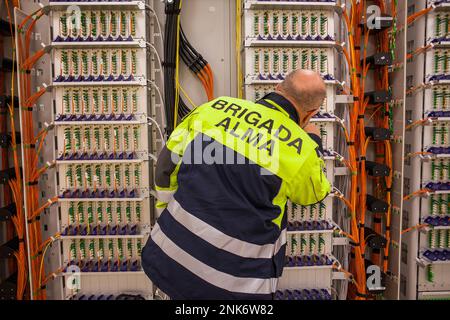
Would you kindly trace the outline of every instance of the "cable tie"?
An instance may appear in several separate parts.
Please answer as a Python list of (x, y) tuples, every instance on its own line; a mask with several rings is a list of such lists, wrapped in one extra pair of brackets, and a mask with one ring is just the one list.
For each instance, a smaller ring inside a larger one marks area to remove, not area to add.
[(167, 67), (174, 68), (176, 67), (176, 63), (171, 63), (163, 61), (162, 63), (163, 67)]
[(29, 112), (32, 112), (33, 110), (33, 108), (31, 107), (21, 107), (21, 110)]
[(27, 182), (27, 185), (30, 186), (38, 185), (39, 182), (37, 180), (33, 181)]
[(386, 231), (391, 231), (391, 230), (390, 226), (386, 226)]
[(35, 217), (27, 220), (28, 224), (32, 224), (31, 223), (40, 221), (40, 215), (39, 215)]
[(364, 119), (365, 118), (364, 114), (360, 114), (362, 115), (358, 115), (358, 119)]
[(350, 241), (349, 240), (349, 244), (356, 247), (358, 247), (362, 244), (359, 242), (357, 243)]
[(29, 149), (35, 148), (35, 144), (25, 144), (22, 146), (26, 149), (31, 148)]
[(381, 223), (382, 221), (382, 219), (381, 218), (377, 218), (377, 217), (373, 219), (373, 222), (376, 223)]
[(354, 146), (355, 144), (355, 142), (353, 141), (348, 141), (347, 144), (347, 146)]
[(388, 188), (386, 188), (386, 192), (391, 193), (392, 191), (392, 187)]
[(56, 241), (56, 238), (52, 236), (50, 238), (52, 242)]
[(383, 257), (386, 261), (389, 257), (389, 255), (384, 255)]
[(361, 293), (357, 291), (356, 290), (356, 294), (358, 297), (369, 298), (370, 296), (371, 295)]
[(181, 13), (181, 9), (179, 8), (169, 8), (171, 9), (166, 8), (165, 10), (165, 14), (170, 15), (179, 15)]

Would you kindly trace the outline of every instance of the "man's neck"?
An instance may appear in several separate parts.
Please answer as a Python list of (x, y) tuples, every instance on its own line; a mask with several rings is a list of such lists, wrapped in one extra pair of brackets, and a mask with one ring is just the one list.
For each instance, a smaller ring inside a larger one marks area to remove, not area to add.
[(269, 100), (275, 103), (283, 109), (288, 114), (290, 118), (298, 124), (299, 124), (299, 120), (300, 118), (298, 113), (294, 105), (290, 100), (290, 99), (283, 95), (281, 92), (276, 91), (268, 94), (260, 100)]

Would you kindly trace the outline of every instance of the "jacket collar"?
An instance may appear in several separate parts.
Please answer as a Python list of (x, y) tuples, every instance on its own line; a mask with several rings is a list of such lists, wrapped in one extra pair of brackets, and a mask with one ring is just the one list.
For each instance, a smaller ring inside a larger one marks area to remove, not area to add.
[(266, 95), (260, 100), (255, 103), (260, 104), (272, 109), (278, 110), (282, 112), (287, 114), (294, 122), (299, 123), (299, 117), (297, 112), (295, 108), (291, 102), (281, 95), (275, 92), (273, 92)]

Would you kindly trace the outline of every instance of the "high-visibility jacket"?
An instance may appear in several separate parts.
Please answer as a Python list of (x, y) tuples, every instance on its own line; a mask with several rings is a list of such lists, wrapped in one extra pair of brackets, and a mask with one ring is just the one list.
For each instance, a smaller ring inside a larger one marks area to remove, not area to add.
[(318, 144), (300, 128), (296, 111), (289, 101), (276, 93), (272, 93), (256, 103), (228, 97), (222, 97), (198, 107), (187, 116), (172, 134), (158, 159), (156, 173), (157, 208), (162, 211), (142, 252), (142, 264), (145, 271), (154, 284), (173, 299), (271, 299), (284, 266), (287, 218), (285, 212), (288, 199), (300, 205), (309, 205), (322, 201), (330, 191), (330, 185), (323, 171), (324, 163), (320, 156)]

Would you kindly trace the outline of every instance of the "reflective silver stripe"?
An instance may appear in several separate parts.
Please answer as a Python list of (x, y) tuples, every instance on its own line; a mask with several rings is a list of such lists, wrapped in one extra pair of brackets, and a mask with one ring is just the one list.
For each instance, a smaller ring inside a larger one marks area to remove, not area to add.
[(193, 257), (179, 247), (168, 238), (159, 227), (159, 224), (155, 224), (151, 237), (154, 242), (164, 253), (194, 274), (209, 283), (215, 286), (231, 292), (251, 294), (270, 294), (275, 292), (278, 280), (277, 278), (264, 279), (256, 278), (248, 278), (236, 277), (217, 270), (209, 266)]
[(169, 191), (165, 190), (156, 190), (156, 196), (159, 201), (167, 203), (172, 199), (176, 191), (176, 190)]
[(283, 230), (277, 240), (274, 244), (259, 245), (240, 240), (229, 236), (186, 211), (181, 206), (174, 198), (168, 205), (168, 210), (173, 217), (177, 221), (191, 232), (214, 246), (218, 248), (240, 256), (246, 258), (260, 258), (271, 259), (286, 242), (286, 230)]

